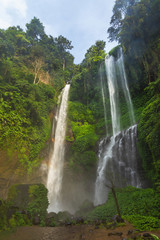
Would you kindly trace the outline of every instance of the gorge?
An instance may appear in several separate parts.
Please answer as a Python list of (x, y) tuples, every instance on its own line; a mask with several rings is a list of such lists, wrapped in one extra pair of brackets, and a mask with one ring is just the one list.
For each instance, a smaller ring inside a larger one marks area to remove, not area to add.
[[(68, 219), (71, 224), (92, 223), (95, 230), (98, 223), (104, 223), (104, 229), (117, 212), (113, 195), (117, 197), (120, 211), (125, 220), (133, 224), (135, 228), (141, 231), (160, 228), (160, 112), (160, 14), (160, 0), (121, 1), (116, 0), (108, 32), (110, 41), (117, 41), (117, 45), (106, 54), (106, 41), (98, 40), (87, 50), (83, 60), (80, 64), (74, 64), (74, 56), (70, 53), (73, 47), (72, 42), (62, 36), (54, 37), (46, 34), (43, 24), (35, 17), (27, 24), (25, 30), (17, 26), (0, 29), (0, 173), (0, 231), (26, 225), (38, 225), (50, 227), (68, 224)], [(114, 187), (115, 192), (112, 196)]]
[[(140, 187), (141, 184), (138, 173), (138, 167), (139, 157), (137, 147), (137, 126), (135, 122), (133, 107), (127, 81), (124, 64), (122, 49), (119, 49), (118, 59), (116, 59), (112, 56), (107, 57), (105, 61), (106, 76), (100, 76), (101, 84), (101, 89), (104, 108), (104, 116), (106, 124), (106, 136), (99, 142), (98, 158), (97, 175), (95, 184), (94, 203), (96, 206), (106, 202), (107, 198), (107, 192), (110, 190), (104, 185), (110, 184), (111, 180), (117, 187), (131, 186)], [(67, 112), (67, 104), (70, 85), (68, 83), (63, 90), (59, 112), (57, 116), (57, 124), (55, 132), (55, 139), (53, 152), (50, 160), (47, 184), (49, 200), (50, 203), (48, 211), (52, 211), (56, 212), (66, 210), (62, 203), (62, 198), (63, 193), (61, 193), (63, 181), (63, 169), (65, 158), (65, 147), (64, 143), (65, 139)], [(120, 117), (120, 91), (122, 91), (126, 102), (129, 118), (129, 128), (125, 130), (121, 128)], [(108, 132), (106, 102), (105, 102), (108, 96), (110, 100), (110, 112), (112, 123), (112, 132)], [(102, 81), (107, 81), (107, 84)]]

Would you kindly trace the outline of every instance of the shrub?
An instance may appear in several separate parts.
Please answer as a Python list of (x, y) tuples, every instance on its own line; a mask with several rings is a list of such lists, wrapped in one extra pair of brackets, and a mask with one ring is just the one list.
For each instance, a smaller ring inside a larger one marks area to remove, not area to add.
[(49, 201), (48, 203), (47, 192), (48, 192), (44, 185), (42, 184), (38, 184), (40, 185), (32, 185), (30, 186), (28, 191), (29, 193), (29, 201), (28, 205), (27, 210), (30, 215), (30, 216), (32, 220), (35, 216), (38, 216), (40, 219), (41, 224), (44, 225), (44, 223), (47, 211), (48, 205)]
[(157, 218), (150, 216), (133, 215), (126, 215), (122, 217), (127, 220), (135, 226), (133, 227), (135, 227), (141, 231), (146, 231), (146, 230), (150, 231), (156, 229), (160, 229), (160, 220)]
[[(149, 216), (157, 219), (160, 218), (160, 211), (159, 213), (160, 205), (160, 195), (153, 189), (139, 189), (130, 186), (123, 189), (117, 189), (116, 192), (117, 197), (119, 205), (121, 212), (122, 215), (132, 216), (133, 215), (139, 215), (147, 217)], [(105, 219), (110, 220), (113, 216), (113, 215), (117, 214), (115, 203), (111, 191), (108, 196), (108, 198), (107, 202), (103, 205), (97, 207), (92, 211), (89, 213), (88, 218), (92, 220), (99, 219)]]

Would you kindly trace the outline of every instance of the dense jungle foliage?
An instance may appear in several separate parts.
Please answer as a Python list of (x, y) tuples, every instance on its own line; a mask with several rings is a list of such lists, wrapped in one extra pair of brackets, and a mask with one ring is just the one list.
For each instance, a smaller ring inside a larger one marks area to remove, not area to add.
[[(68, 126), (72, 131), (72, 136), (67, 135), (66, 140), (72, 143), (69, 159), (69, 163), (70, 167), (75, 169), (80, 168), (88, 170), (90, 168), (96, 166), (97, 156), (97, 149), (96, 145), (99, 138), (105, 135), (105, 122), (101, 92), (99, 72), (106, 56), (105, 49), (105, 42), (99, 40), (87, 50), (85, 57), (81, 64), (75, 66), (73, 63), (74, 58), (69, 52), (73, 47), (70, 41), (62, 36), (56, 38), (46, 35), (43, 24), (38, 19), (34, 17), (31, 22), (26, 24), (26, 31), (18, 27), (10, 27), (5, 30), (0, 30), (0, 135), (0, 148), (8, 151), (10, 155), (15, 151), (22, 166), (30, 173), (34, 167), (40, 163), (39, 155), (40, 151), (44, 148), (51, 132), (51, 122), (49, 118), (49, 114), (57, 101), (57, 97), (67, 81), (71, 80), (71, 86), (69, 103)], [(116, 0), (113, 10), (113, 15), (110, 22), (111, 26), (108, 30), (110, 41), (116, 40), (123, 50), (125, 59), (125, 65), (136, 117), (138, 123), (138, 145), (142, 160), (144, 170), (152, 182), (159, 185), (160, 165), (160, 133), (159, 112), (160, 100), (159, 96), (160, 90), (160, 73), (159, 69), (160, 47), (160, 31), (159, 27), (160, 17), (160, 0)], [(121, 122), (122, 128), (128, 127), (128, 117), (126, 114), (127, 109), (123, 102), (120, 107), (122, 113)], [(109, 52), (109, 54), (117, 57), (118, 46)], [(110, 117), (107, 121), (108, 130), (112, 128)], [(102, 66), (100, 71), (105, 71)]]
[(68, 50), (72, 49), (71, 42), (62, 36), (55, 38), (46, 35), (43, 25), (38, 18), (33, 18), (30, 23), (26, 24), (26, 31), (23, 31), (19, 26), (15, 27), (10, 27), (6, 30), (1, 29), (0, 32), (0, 113), (0, 149), (6, 149), (12, 155), (15, 151), (24, 170), (30, 173), (34, 167), (40, 163), (39, 154), (44, 147), (49, 138), (51, 130), (51, 122), (49, 118), (49, 114), (57, 101), (57, 97), (60, 91), (64, 86), (66, 81), (70, 80), (73, 66), (73, 57)]
[(104, 117), (103, 102), (102, 104), (100, 85), (98, 79), (98, 75), (100, 63), (104, 60), (106, 54), (104, 50), (105, 46), (105, 42), (101, 41), (97, 41), (94, 45), (89, 48), (82, 63), (75, 69), (71, 84), (70, 96), (69, 109), (69, 124), (72, 129), (74, 138), (72, 139), (73, 143), (70, 153), (70, 166), (76, 169), (80, 167), (87, 170), (92, 167), (96, 166), (96, 162), (97, 158), (96, 153), (96, 144), (100, 136), (104, 134)]
[(38, 216), (40, 226), (44, 226), (45, 224), (45, 219), (47, 214), (47, 210), (48, 204), (49, 204), (47, 195), (48, 191), (43, 184), (32, 185), (21, 185), (15, 184), (17, 185), (12, 185), (9, 190), (8, 197), (7, 201), (1, 201), (0, 208), (0, 231), (3, 230), (7, 230), (12, 229), (19, 226), (23, 226), (27, 225), (30, 226), (34, 223), (36, 217), (37, 219)]
[[(138, 189), (130, 186), (123, 189), (117, 189), (116, 192), (117, 197), (119, 204), (121, 213), (124, 219), (128, 220), (130, 222), (138, 229), (142, 231), (144, 230), (148, 230), (159, 229), (160, 227), (160, 214), (159, 210), (160, 200), (160, 195), (152, 189), (148, 188), (149, 189)], [(116, 206), (113, 197), (112, 193), (110, 193), (106, 204), (99, 206), (91, 211), (91, 212), (85, 214), (87, 218), (88, 221), (93, 221), (99, 219), (103, 220), (107, 220), (109, 221), (117, 212)]]
[(160, 24), (159, 26), (160, 18), (160, 0), (143, 0), (139, 1), (135, 0), (119, 0), (121, 1), (116, 1), (113, 10), (113, 15), (110, 22), (111, 26), (108, 30), (110, 41), (117, 40), (122, 47), (125, 55), (126, 65), (126, 69), (129, 83), (135, 108), (140, 107), (141, 111), (138, 118), (138, 130), (139, 148), (143, 162), (143, 167), (145, 170), (148, 177), (159, 186), (160, 180), (160, 124), (159, 118), (160, 111), (159, 107), (160, 103), (159, 92), (160, 94), (160, 70), (159, 72), (160, 64)]
[[(159, 107), (160, 101), (159, 97), (160, 89), (160, 29), (159, 25), (160, 19), (160, 0), (116, 0), (113, 10), (113, 15), (110, 22), (111, 26), (108, 30), (110, 42), (116, 40), (123, 50), (125, 62), (125, 66), (136, 118), (138, 125), (138, 144), (139, 150), (142, 160), (143, 167), (148, 178), (158, 186), (160, 179), (160, 124), (160, 111)], [(83, 165), (90, 165), (90, 159), (85, 161), (84, 153), (95, 151), (96, 138), (105, 135), (105, 124), (101, 94), (100, 85), (101, 80), (99, 74), (100, 65), (103, 66), (104, 59), (106, 54), (104, 50), (105, 44), (103, 41), (97, 41), (95, 45), (91, 46), (88, 50), (83, 61), (74, 72), (70, 94), (69, 117), (71, 126), (74, 134), (74, 142), (71, 155), (70, 162), (72, 166), (77, 163), (82, 162)], [(121, 127), (124, 128), (128, 127), (128, 122), (127, 109), (121, 98), (121, 104), (120, 109), (122, 114), (121, 121)], [(117, 59), (119, 46), (108, 52)], [(109, 118), (107, 121), (108, 129), (111, 129), (111, 122)], [(94, 135), (90, 142), (90, 134)], [(84, 118), (83, 111), (86, 111), (86, 115)], [(106, 70), (101, 67), (102, 72)], [(87, 114), (89, 110), (91, 115)]]
[[(103, 67), (99, 70), (103, 64), (106, 56), (105, 49), (105, 42), (99, 40), (89, 48), (82, 63), (78, 65), (73, 65), (73, 57), (69, 52), (72, 48), (71, 42), (62, 36), (55, 38), (46, 35), (43, 24), (36, 18), (26, 25), (26, 32), (18, 26), (0, 30), (0, 144), (0, 148), (12, 153), (12, 151), (16, 152), (22, 168), (29, 173), (40, 163), (40, 152), (45, 146), (49, 138), (51, 130), (51, 123), (49, 115), (57, 101), (57, 97), (67, 81), (71, 81), (68, 115), (68, 127), (72, 133), (66, 136), (66, 140), (71, 143), (69, 155), (69, 167), (75, 170), (88, 171), (96, 166), (97, 158), (97, 142), (106, 133), (103, 105), (101, 94), (101, 80), (98, 71), (105, 71)], [(154, 189), (143, 190), (130, 188), (123, 190), (118, 190), (117, 194), (122, 213), (130, 221), (134, 223), (136, 227), (142, 230), (148, 225), (148, 229), (160, 227), (159, 201), (160, 183), (160, 23), (160, 0), (116, 0), (113, 10), (113, 15), (111, 19), (111, 26), (108, 30), (110, 41), (116, 40), (123, 49), (127, 76), (138, 126), (138, 146), (142, 161), (143, 168), (147, 176), (153, 185)], [(96, 209), (88, 215), (88, 219), (94, 219), (98, 217), (107, 219), (116, 214), (113, 198), (110, 193), (107, 204)], [(128, 127), (128, 117), (126, 113), (127, 109), (122, 100), (121, 108), (122, 116), (121, 122), (122, 128)], [(109, 51), (109, 54), (117, 57), (119, 46)], [(30, 215), (34, 213), (36, 201), (29, 207)], [(0, 207), (1, 215), (5, 216), (5, 207), (2, 202)], [(15, 216), (9, 224), (13, 225), (20, 216)], [(107, 128), (111, 130), (111, 120), (107, 119)], [(30, 194), (36, 196), (36, 187), (35, 192)]]
[[(160, 4), (160, 0), (143, 0), (139, 1), (133, 0), (116, 0), (113, 10), (113, 15), (111, 19), (111, 26), (108, 30), (110, 41), (117, 40), (119, 45), (108, 53), (117, 59), (119, 46), (121, 46), (123, 50), (127, 77), (133, 103), (136, 120), (138, 124), (138, 147), (145, 175), (151, 181), (152, 185), (155, 189), (139, 190), (132, 189), (118, 190), (117, 195), (121, 212), (125, 219), (133, 223), (135, 227), (142, 230), (146, 229), (150, 230), (156, 228), (160, 228), (159, 213), (160, 170), (160, 75)], [(78, 73), (74, 72), (74, 76), (72, 79), (72, 86), (70, 94), (69, 117), (74, 136), (70, 161), (72, 167), (79, 165), (87, 168), (91, 166), (91, 158), (87, 158), (87, 152), (96, 151), (96, 138), (105, 135), (105, 121), (104, 117), (100, 86), (101, 79), (97, 71), (106, 72), (103, 68), (103, 64), (105, 56), (103, 41), (99, 41), (87, 51), (84, 61), (77, 68)], [(113, 215), (117, 213), (112, 195), (110, 192), (109, 199), (105, 205), (97, 208), (88, 215), (88, 219), (93, 220), (98, 218), (103, 219), (110, 219)], [(124, 128), (128, 127), (128, 122), (127, 109), (121, 98), (121, 103), (120, 110), (122, 114), (121, 121), (121, 127)], [(111, 122), (109, 118), (107, 121), (107, 129), (111, 130)], [(91, 142), (89, 137), (91, 133), (93, 137)], [(94, 159), (92, 163), (94, 167)], [(86, 115), (84, 113), (85, 108)]]

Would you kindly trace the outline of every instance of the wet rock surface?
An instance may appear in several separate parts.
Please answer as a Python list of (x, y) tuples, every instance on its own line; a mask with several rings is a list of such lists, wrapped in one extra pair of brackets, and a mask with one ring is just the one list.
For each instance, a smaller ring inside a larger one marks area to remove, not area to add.
[[(57, 227), (45, 227), (33, 226), (29, 227), (29, 226), (19, 228), (12, 233), (0, 233), (0, 240), (82, 240), (80, 239), (87, 240), (119, 240), (138, 239), (139, 236), (133, 236), (137, 238), (131, 238), (132, 234), (135, 234), (135, 229), (134, 231), (132, 225), (128, 224), (127, 225), (122, 227), (118, 227), (114, 230), (104, 228), (100, 228), (96, 229), (94, 225), (80, 225)], [(140, 232), (137, 234), (141, 235), (142, 239), (152, 239), (147, 237), (152, 237), (151, 233), (147, 232), (140, 233)], [(154, 234), (159, 237), (160, 237), (160, 231), (157, 231), (152, 234)], [(128, 235), (129, 230), (130, 234)]]

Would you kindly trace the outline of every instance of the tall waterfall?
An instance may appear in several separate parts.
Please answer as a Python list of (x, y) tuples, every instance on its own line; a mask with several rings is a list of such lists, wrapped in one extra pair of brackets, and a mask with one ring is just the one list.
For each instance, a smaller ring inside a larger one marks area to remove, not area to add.
[[(99, 153), (98, 157), (99, 159), (97, 171), (97, 176), (95, 186), (95, 195), (94, 204), (97, 205), (104, 203), (107, 199), (108, 187), (107, 189), (106, 185), (110, 185), (111, 182), (118, 186), (132, 185), (133, 186), (140, 186), (139, 178), (137, 172), (137, 157), (138, 155), (136, 146), (137, 134), (137, 126), (133, 124), (135, 124), (135, 120), (132, 103), (127, 81), (124, 65), (123, 54), (120, 48), (120, 55), (117, 61), (113, 56), (106, 58), (105, 64), (109, 96), (110, 100), (110, 106), (112, 125), (112, 136), (108, 137), (108, 133), (105, 138), (100, 141), (99, 148)], [(121, 131), (121, 126), (120, 119), (121, 115), (120, 110), (120, 102), (119, 89), (123, 92), (125, 100), (127, 104), (129, 114), (130, 124), (130, 128), (124, 131)], [(107, 114), (105, 112), (104, 114), (106, 119)], [(107, 110), (104, 108), (104, 112)]]
[(128, 86), (126, 74), (124, 64), (123, 53), (121, 47), (120, 50), (120, 55), (118, 60), (117, 61), (118, 68), (120, 73), (120, 78), (121, 82), (125, 97), (129, 112), (131, 126), (132, 125), (135, 123), (135, 119), (134, 114), (133, 107), (130, 94)]
[(100, 78), (101, 88), (102, 96), (104, 111), (105, 124), (106, 130), (106, 136), (108, 133), (107, 118), (107, 111), (106, 98), (107, 94), (106, 89), (105, 79), (103, 73), (102, 75), (103, 69), (101, 64), (100, 66), (99, 72)]
[(49, 167), (47, 183), (48, 192), (49, 206), (48, 211), (51, 212), (57, 212), (61, 210), (62, 209), (61, 202), (61, 195), (62, 181), (63, 175), (64, 155), (64, 144), (66, 128), (67, 107), (70, 86), (68, 83), (63, 90), (61, 103), (59, 111), (57, 118), (57, 124), (55, 134), (54, 149), (50, 160)]
[(110, 100), (111, 112), (112, 124), (113, 136), (115, 136), (120, 130), (119, 106), (119, 102), (118, 91), (117, 92), (118, 87), (116, 74), (115, 63), (114, 59), (112, 56), (108, 58), (107, 57), (105, 63), (106, 67), (106, 71), (108, 83), (109, 94)]

